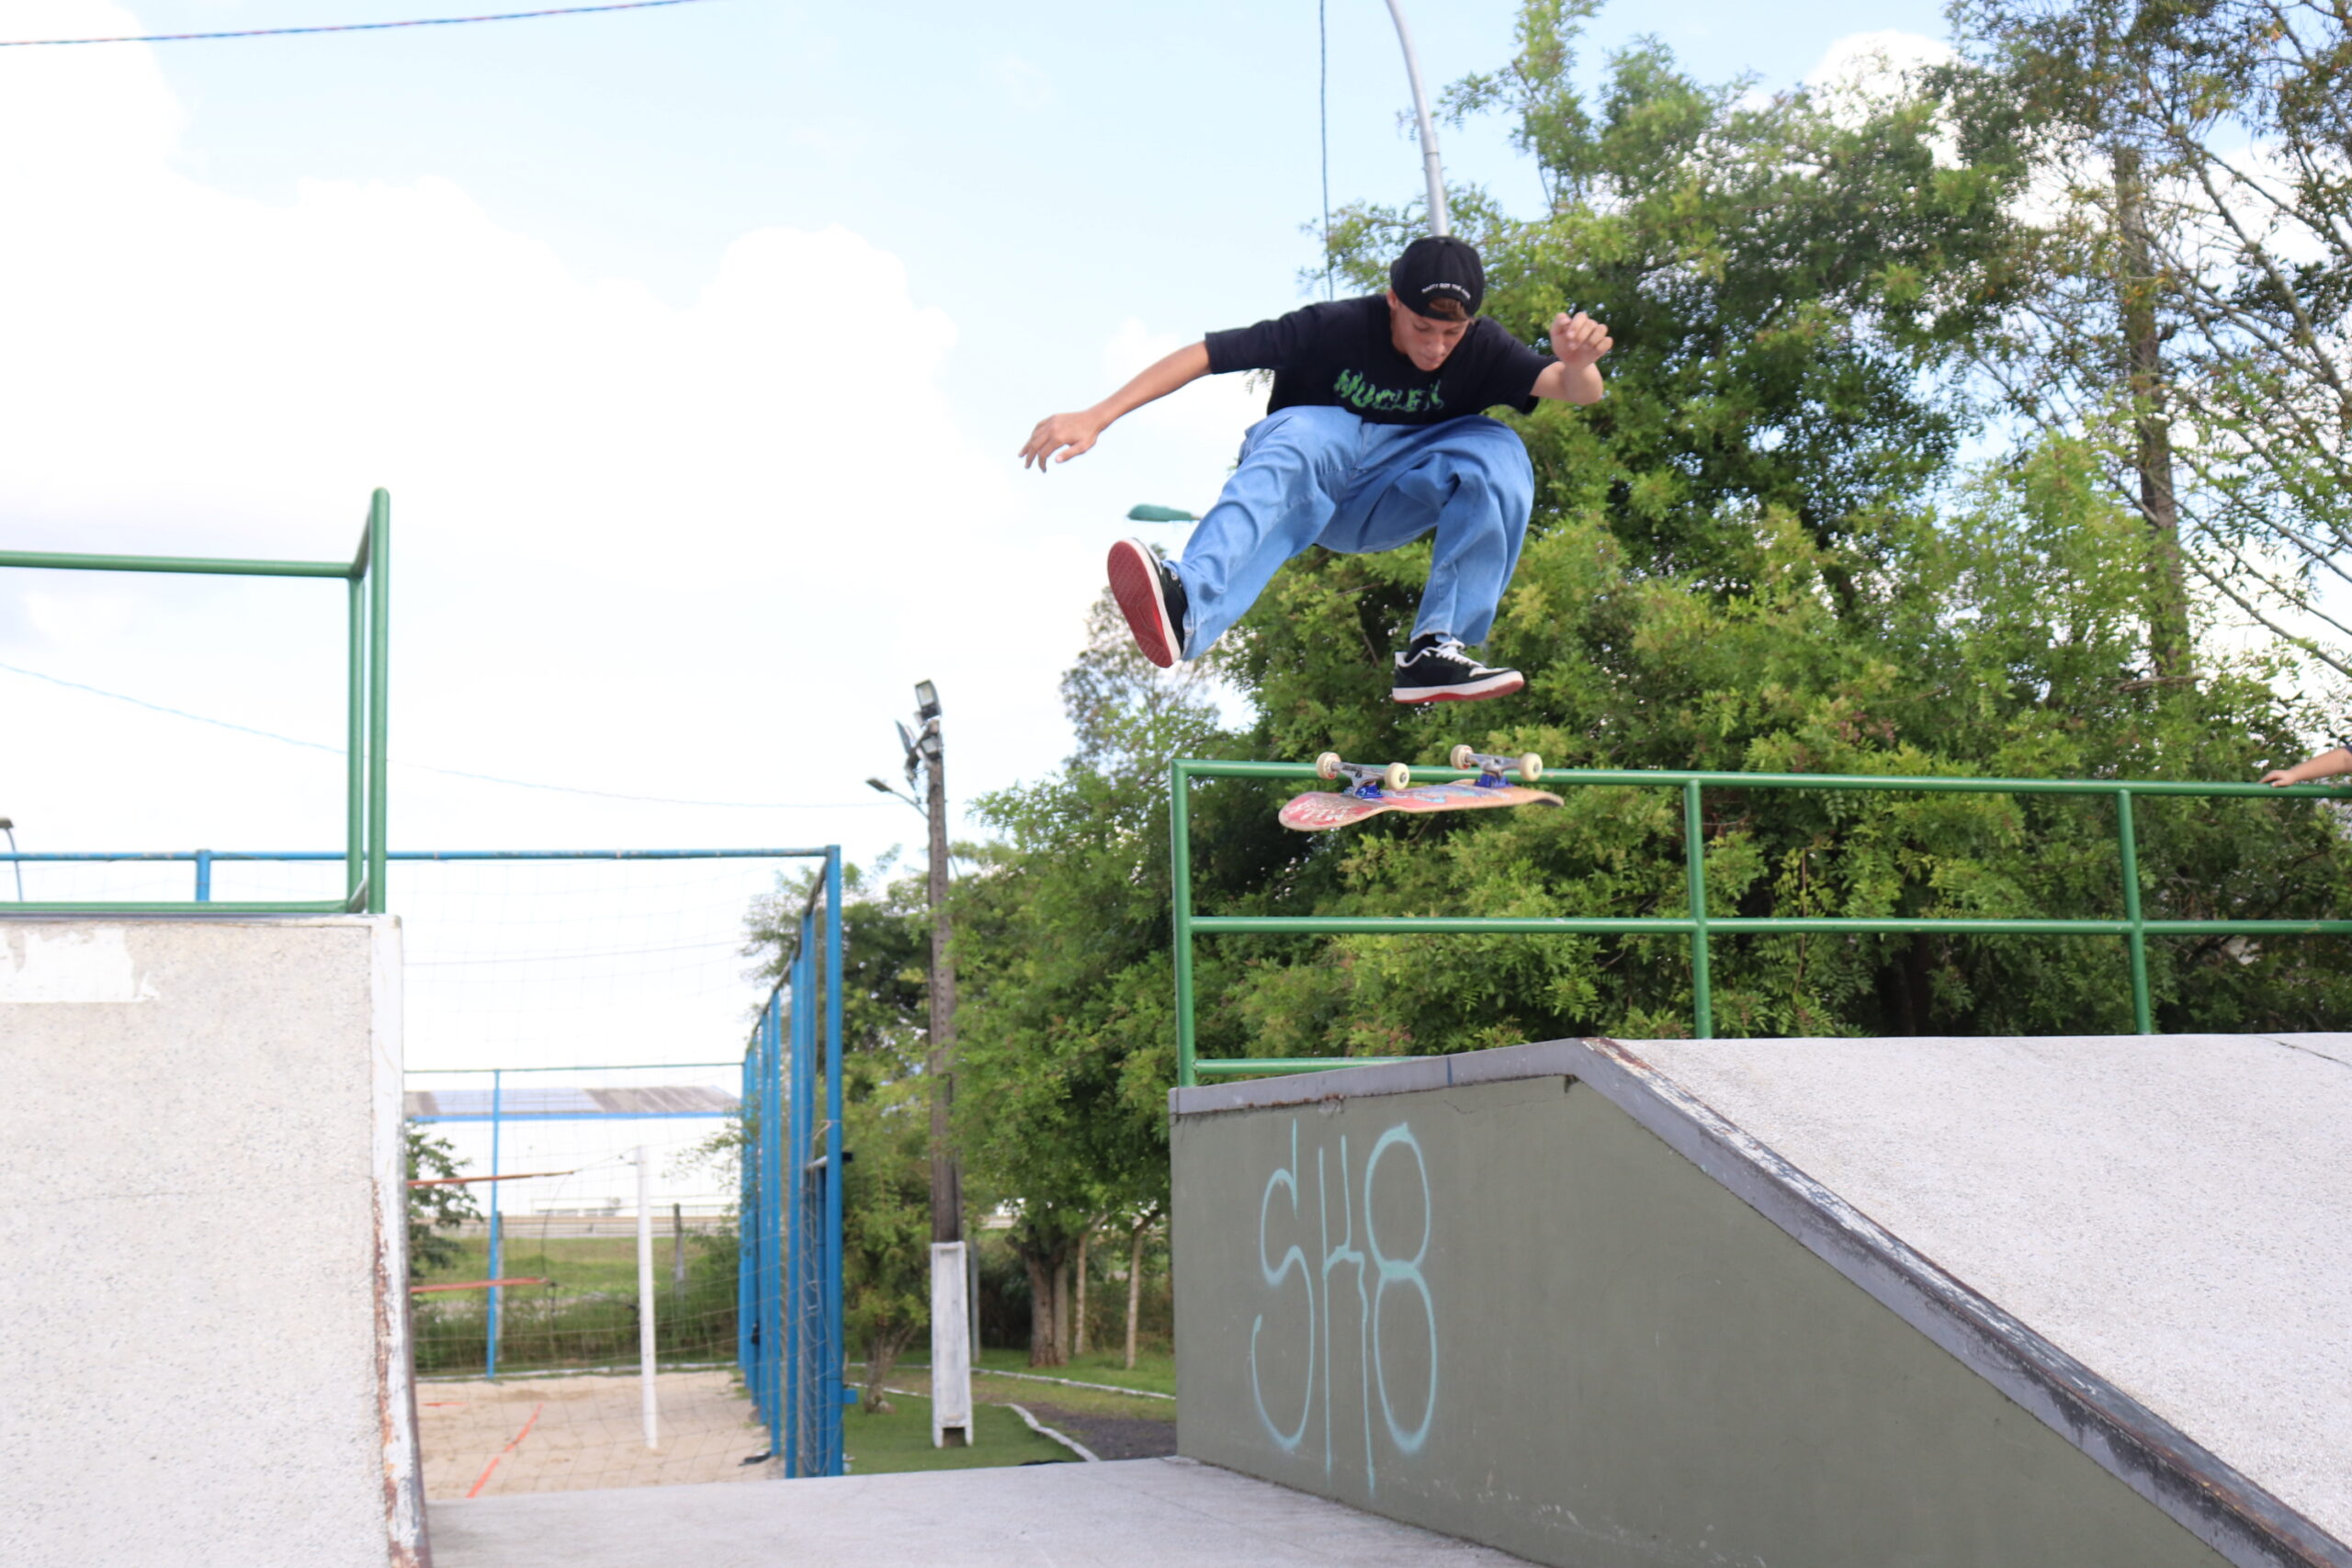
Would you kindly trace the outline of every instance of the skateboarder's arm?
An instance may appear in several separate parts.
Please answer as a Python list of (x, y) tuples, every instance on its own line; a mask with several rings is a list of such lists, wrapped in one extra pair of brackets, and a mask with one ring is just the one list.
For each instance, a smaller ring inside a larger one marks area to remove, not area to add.
[(1024, 468), (1034, 465), (1043, 473), (1048, 460), (1064, 462), (1091, 449), (1104, 429), (1120, 417), (1209, 373), (1210, 364), (1205, 343), (1198, 342), (1175, 351), (1147, 367), (1102, 401), (1084, 411), (1050, 416), (1037, 424), (1021, 454)]
[(1542, 372), (1532, 389), (1533, 396), (1584, 405), (1597, 403), (1603, 396), (1603, 386), (1596, 362), (1614, 345), (1606, 328), (1581, 311), (1572, 318), (1564, 313), (1555, 316), (1549, 327), (1555, 361)]

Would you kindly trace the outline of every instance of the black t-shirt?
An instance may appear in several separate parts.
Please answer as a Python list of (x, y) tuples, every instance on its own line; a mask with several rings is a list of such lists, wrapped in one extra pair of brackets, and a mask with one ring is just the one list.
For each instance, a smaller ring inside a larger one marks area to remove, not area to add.
[(1421, 372), (1394, 346), (1386, 296), (1374, 296), (1315, 304), (1247, 328), (1210, 333), (1205, 341), (1212, 373), (1270, 368), (1275, 373), (1267, 412), (1295, 406), (1339, 406), (1374, 423), (1422, 425), (1479, 412), (1493, 405), (1509, 404), (1526, 413), (1534, 408), (1533, 381), (1554, 360), (1529, 348), (1490, 318), (1478, 317), (1436, 372)]

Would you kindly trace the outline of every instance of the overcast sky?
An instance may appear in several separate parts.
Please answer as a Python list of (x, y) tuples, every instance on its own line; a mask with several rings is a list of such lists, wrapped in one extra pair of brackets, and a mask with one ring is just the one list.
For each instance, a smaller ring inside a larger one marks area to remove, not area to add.
[[(843, 844), (856, 861), (920, 834), (914, 816), (860, 783), (898, 770), (890, 727), (918, 678), (940, 682), (957, 799), (1052, 770), (1068, 746), (1056, 689), (1129, 503), (1208, 504), (1253, 407), (1237, 378), (1200, 386), (1120, 425), (1093, 454), (1041, 479), (1013, 457), (1039, 416), (1092, 401), (1159, 351), (1301, 303), (1320, 204), (1314, 0), (820, 6), (782, 0), (718, 0), (659, 9), (471, 27), (146, 46), (0, 50), (0, 548), (346, 558), (373, 486), (394, 497), (391, 840), (400, 849)], [(338, 584), (0, 571), (0, 803), (25, 850), (340, 847), (338, 758), (55, 684), (61, 681), (331, 747), (342, 731)], [(1699, 74), (1793, 85), (1858, 32), (1943, 33), (1939, 14), (1920, 3), (1688, 4), (1604, 11), (1598, 47), (1653, 26)], [(1331, 197), (1410, 200), (1419, 190), (1402, 65), (1380, 0), (1329, 0)], [(393, 19), (454, 11), (444, 0), (25, 0), (4, 8), (6, 38), (37, 39)], [(1430, 88), (1508, 56), (1509, 0), (1408, 0)], [(1535, 178), (1496, 125), (1441, 133), (1451, 174), (1530, 208)], [(625, 800), (463, 780), (431, 768), (674, 802), (764, 803), (757, 809)], [(32, 897), (98, 890), (33, 867)]]

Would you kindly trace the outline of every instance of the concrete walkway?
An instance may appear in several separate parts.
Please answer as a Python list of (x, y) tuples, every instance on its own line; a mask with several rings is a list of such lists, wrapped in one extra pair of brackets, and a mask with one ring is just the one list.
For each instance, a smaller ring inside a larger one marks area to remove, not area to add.
[(1523, 1560), (1183, 1459), (1161, 1459), (782, 1482), (549, 1494), (432, 1504), (429, 1516), (434, 1568), (1523, 1568)]

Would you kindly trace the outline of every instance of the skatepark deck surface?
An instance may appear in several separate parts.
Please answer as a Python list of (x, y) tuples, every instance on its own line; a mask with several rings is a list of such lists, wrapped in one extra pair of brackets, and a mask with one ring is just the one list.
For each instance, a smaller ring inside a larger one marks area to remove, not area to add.
[(1639, 1043), (1627, 1048), (1896, 1236), (2338, 1539), (2352, 1541), (2352, 1036), (2331, 1034), (2019, 1039), (1685, 1041)]
[(1522, 1560), (1206, 1465), (1173, 1458), (778, 1482), (548, 1494), (430, 1505), (429, 1518), (435, 1568), (775, 1568), (785, 1563), (828, 1568), (1523, 1568)]

